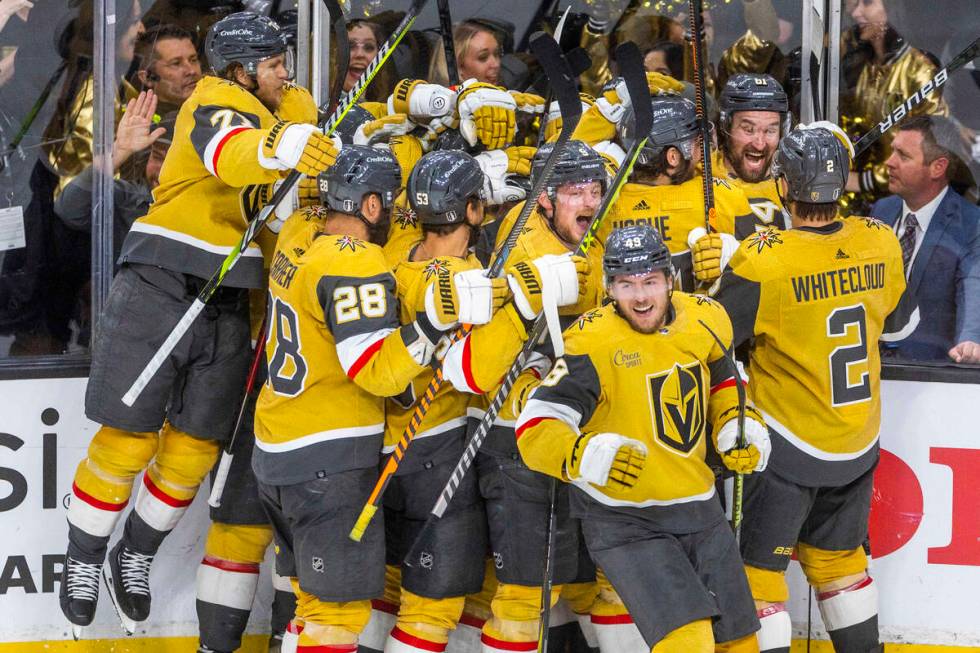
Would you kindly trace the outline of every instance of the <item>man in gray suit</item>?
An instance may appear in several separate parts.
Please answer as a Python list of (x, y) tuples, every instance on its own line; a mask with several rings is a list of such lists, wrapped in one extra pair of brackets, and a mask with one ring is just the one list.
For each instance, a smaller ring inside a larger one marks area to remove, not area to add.
[(950, 359), (957, 363), (980, 364), (980, 208), (968, 202), (951, 188), (948, 181), (955, 165), (962, 164), (957, 157), (959, 135), (950, 120), (936, 116), (921, 116), (902, 123), (892, 145), (893, 152), (886, 162), (889, 174), (889, 191), (896, 193), (875, 203), (870, 213), (894, 228), (902, 245), (909, 291), (913, 295), (919, 311), (919, 323), (885, 344), (886, 350), (903, 359), (940, 361)]

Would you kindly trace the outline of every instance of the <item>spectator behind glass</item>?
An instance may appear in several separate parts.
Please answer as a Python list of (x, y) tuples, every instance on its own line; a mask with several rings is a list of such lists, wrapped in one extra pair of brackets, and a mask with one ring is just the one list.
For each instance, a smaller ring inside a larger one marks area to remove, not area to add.
[[(933, 78), (938, 68), (933, 57), (908, 43), (901, 31), (908, 23), (904, 3), (897, 0), (847, 0), (847, 9), (855, 25), (842, 35), (841, 69), (844, 83), (841, 92), (841, 124), (855, 141), (883, 118), (883, 112), (907, 98)], [(854, 162), (856, 174), (851, 174), (845, 190), (859, 194), (846, 197), (846, 214), (864, 214), (866, 206), (885, 193), (888, 186), (887, 160), (890, 154), (891, 133), (887, 133)], [(948, 108), (939, 92), (932, 92), (911, 112), (915, 115), (935, 114), (948, 116)]]
[[(136, 160), (145, 163), (138, 181), (132, 181), (120, 176), (113, 180), (113, 261), (118, 259), (125, 236), (136, 219), (146, 214), (152, 201), (151, 191), (158, 185), (159, 173), (171, 140), (176, 113), (167, 114), (157, 125), (153, 121), (158, 102), (152, 91), (145, 91), (129, 102), (117, 128), (113, 148), (113, 171), (119, 173), (123, 166)], [(93, 169), (90, 165), (69, 183), (55, 201), (54, 212), (66, 227), (76, 233), (79, 238), (88, 239), (91, 233), (92, 207)], [(87, 349), (90, 339), (90, 288), (85, 282), (78, 291), (72, 321), (78, 325), (78, 331), (73, 343)], [(80, 268), (88, 269), (88, 260), (78, 262)]]
[[(376, 55), (382, 43), (387, 39), (382, 27), (374, 22), (363, 20), (354, 20), (348, 23), (347, 31), (350, 54), (348, 71), (344, 81), (344, 92), (349, 91), (361, 76), (367, 67)], [(394, 86), (392, 71), (393, 67), (385, 66), (380, 69), (375, 78), (368, 87), (362, 97), (364, 101), (377, 102), (382, 102), (386, 101)]]
[(135, 55), (139, 66), (135, 74), (142, 89), (152, 91), (159, 104), (159, 113), (166, 113), (179, 109), (180, 105), (187, 99), (202, 76), (202, 68), (191, 34), (182, 28), (167, 24), (162, 24), (151, 28), (137, 37), (135, 48)]
[(913, 294), (920, 312), (918, 325), (901, 339), (891, 338), (885, 349), (902, 358), (917, 360), (952, 360), (958, 363), (980, 364), (980, 210), (949, 187), (948, 178), (955, 162), (959, 135), (951, 120), (936, 116), (919, 116), (901, 124), (892, 144), (892, 153), (885, 162), (888, 173), (888, 188), (894, 194), (875, 203), (870, 213), (892, 227), (903, 244), (909, 292)]
[(684, 72), (684, 49), (682, 45), (672, 41), (662, 40), (647, 50), (644, 55), (644, 66), (647, 72), (657, 72), (681, 80)]
[[(460, 81), (471, 79), (496, 85), (500, 83), (501, 61), (501, 49), (498, 39), (492, 30), (485, 26), (471, 21), (465, 21), (455, 26), (453, 33), (454, 44)], [(433, 48), (432, 59), (428, 80), (436, 83), (448, 84), (448, 74), (446, 70), (444, 49), (440, 46)]]

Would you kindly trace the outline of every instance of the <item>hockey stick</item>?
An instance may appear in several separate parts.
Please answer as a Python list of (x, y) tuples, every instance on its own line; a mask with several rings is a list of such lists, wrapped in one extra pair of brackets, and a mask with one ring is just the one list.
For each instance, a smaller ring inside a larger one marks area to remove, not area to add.
[[(294, 169), (287, 176), (270, 200), (247, 226), (239, 243), (226, 258), (198, 295), (122, 398), (123, 403), (131, 407), (208, 302), (231, 269), (243, 255), (249, 245), (264, 227), (278, 205), (292, 190), (302, 175)], [(356, 102), (415, 22), (427, 0), (415, 0), (395, 31), (382, 46), (356, 83), (344, 97), (326, 122), (324, 133), (329, 136)]]
[[(631, 145), (621, 166), (603, 199), (587, 231), (575, 251), (575, 255), (584, 256), (596, 240), (595, 236), (602, 222), (614, 204), (633, 167), (640, 152), (646, 143), (652, 124), (652, 108), (641, 56), (635, 44), (627, 42), (617, 48), (616, 57), (629, 92), (633, 109), (634, 128), (637, 138)], [(474, 461), (516, 379), (522, 371), (527, 358), (547, 329), (546, 319), (543, 315), (536, 318), (527, 341), (507, 373), (476, 430), (470, 438), (462, 455), (430, 513), (428, 518), (405, 560), (408, 567), (415, 564), (417, 549), (427, 532), (444, 514), (464, 477)]]
[[(531, 40), (531, 50), (548, 72), (555, 88), (563, 117), (562, 129), (553, 151), (544, 164), (541, 174), (528, 195), (523, 208), (488, 273), (488, 277), (498, 277), (503, 273), (504, 265), (533, 209), (557, 160), (557, 156), (570, 139), (581, 115), (581, 103), (578, 96), (576, 83), (556, 42), (549, 34), (538, 33)], [(388, 458), (377, 482), (365, 504), (349, 535), (352, 540), (360, 541), (367, 527), (381, 503), (382, 496), (404, 457), (408, 447), (415, 437), (431, 404), (444, 381), (443, 368), (440, 364), (415, 409), (411, 419), (394, 450)], [(450, 336), (450, 345), (466, 337), (472, 331), (472, 325), (465, 325)]]
[(449, 0), (437, 0), (437, 4), (439, 20), (439, 27), (444, 50), (449, 85), (454, 87), (459, 85), (461, 81), (459, 77), (453, 32), (453, 27), (449, 5)]
[[(549, 85), (544, 104), (545, 109), (540, 118), (540, 123), (538, 132), (537, 147), (541, 147), (544, 141), (544, 136), (547, 119), (547, 115), (554, 97), (554, 89)], [(565, 11), (559, 21), (554, 32), (553, 37), (560, 48), (561, 38), (565, 23), (571, 8), (570, 5)], [(569, 61), (569, 67), (573, 76), (577, 78), (583, 71), (578, 70), (578, 64), (573, 65), (569, 57), (566, 54), (566, 61)], [(584, 49), (580, 52), (584, 53)]]
[(911, 112), (913, 108), (924, 102), (929, 93), (942, 87), (947, 81), (951, 73), (963, 67), (974, 60), (980, 53), (980, 38), (976, 38), (971, 44), (952, 59), (918, 90), (888, 112), (883, 120), (877, 124), (874, 128), (865, 134), (854, 144), (855, 158), (859, 156), (880, 138), (885, 133), (897, 124)]
[(549, 512), (546, 536), (546, 549), (541, 594), (541, 609), (539, 621), (538, 646), (536, 650), (540, 653), (547, 653), (550, 625), (551, 596), (553, 584), (555, 557), (555, 543), (557, 523), (557, 479), (551, 477), (549, 492)]
[[(233, 452), (238, 432), (245, 413), (249, 397), (265, 346), (265, 330), (267, 326), (267, 318), (264, 318), (258, 334), (248, 379), (236, 423), (229, 440), (223, 450), (207, 504), (214, 508), (220, 507), (222, 495), (234, 456)], [(329, 98), (329, 111), (335, 110), (339, 103), (348, 69), (350, 56), (344, 9), (338, 0), (324, 0), (328, 11), (336, 44), (337, 67)]]
[(261, 364), (261, 359), (264, 352), (264, 346), (266, 337), (267, 319), (263, 319), (256, 338), (255, 353), (250, 367), (245, 386), (244, 394), (234, 427), (228, 442), (224, 447), (212, 485), (208, 500), (208, 505), (213, 508), (220, 508), (222, 496), (234, 457), (233, 452), (238, 433), (242, 425), (250, 394), (254, 386)]
[[(737, 448), (745, 448), (745, 443), (744, 427), (745, 421), (746, 394), (740, 371), (734, 356), (733, 347), (727, 347), (717, 334), (703, 321), (699, 320), (700, 325), (707, 330), (722, 350), (725, 358), (730, 364), (735, 379), (738, 402), (737, 431)], [(735, 532), (736, 541), (739, 540), (742, 517), (742, 511), (744, 487), (744, 474), (736, 473), (734, 478), (732, 516), (731, 525)]]
[(705, 212), (705, 230), (710, 234), (715, 218), (715, 210), (710, 143), (710, 131), (705, 101), (706, 87), (705, 69), (702, 37), (703, 29), (702, 0), (689, 0), (689, 14), (692, 49), (692, 60), (694, 65), (696, 109), (701, 133), (701, 143), (703, 174), (703, 197)]

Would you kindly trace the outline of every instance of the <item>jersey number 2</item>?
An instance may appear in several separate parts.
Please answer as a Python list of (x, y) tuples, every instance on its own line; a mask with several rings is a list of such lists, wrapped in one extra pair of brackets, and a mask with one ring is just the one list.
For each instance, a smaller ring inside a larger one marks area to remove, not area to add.
[[(288, 303), (270, 296), (268, 304), (269, 305), (267, 347), (271, 346), (274, 329), (276, 336), (275, 350), (269, 363), (268, 379), (274, 391), (279, 395), (295, 396), (302, 391), (308, 367), (301, 353), (301, 345), (298, 319), (295, 311)], [(291, 362), (288, 376), (284, 374), (287, 362)]]
[[(838, 308), (830, 313), (827, 319), (827, 336), (833, 339), (848, 336), (853, 340), (853, 328), (857, 334), (857, 342), (853, 344), (837, 346), (829, 356), (830, 368), (832, 405), (836, 407), (866, 401), (871, 398), (870, 372), (868, 368), (868, 359), (866, 314), (863, 303), (851, 306)], [(851, 379), (855, 372), (859, 372), (859, 382), (851, 384)]]

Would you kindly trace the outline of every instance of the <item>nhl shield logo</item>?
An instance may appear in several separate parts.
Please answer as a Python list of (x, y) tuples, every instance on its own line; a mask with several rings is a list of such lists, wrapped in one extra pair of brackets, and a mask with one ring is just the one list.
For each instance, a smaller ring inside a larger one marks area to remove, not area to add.
[(700, 363), (695, 361), (687, 365), (676, 364), (668, 370), (647, 376), (650, 410), (657, 430), (656, 437), (664, 445), (670, 449), (685, 456), (689, 455), (699, 443), (704, 432), (706, 423), (704, 383)]

